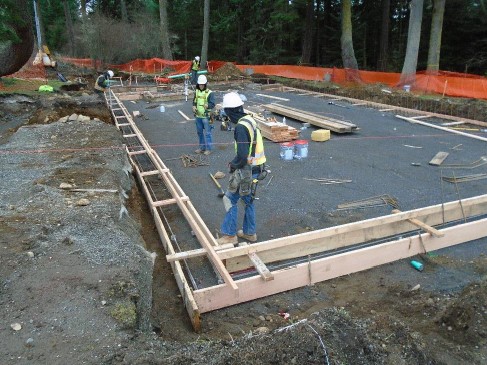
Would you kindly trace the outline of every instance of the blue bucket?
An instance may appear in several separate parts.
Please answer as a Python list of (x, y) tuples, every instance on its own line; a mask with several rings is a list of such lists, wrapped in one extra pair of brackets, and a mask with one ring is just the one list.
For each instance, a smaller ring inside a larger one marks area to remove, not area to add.
[(280, 157), (285, 160), (288, 161), (293, 160), (294, 154), (294, 143), (290, 142), (280, 143)]

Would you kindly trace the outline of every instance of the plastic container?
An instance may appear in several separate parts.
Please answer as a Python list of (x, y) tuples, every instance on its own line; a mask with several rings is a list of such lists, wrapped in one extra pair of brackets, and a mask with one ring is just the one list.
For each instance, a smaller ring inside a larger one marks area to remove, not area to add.
[(294, 143), (292, 142), (285, 142), (280, 144), (280, 157), (285, 160), (288, 161), (293, 160), (294, 154)]
[(165, 112), (165, 108), (162, 104), (160, 107), (160, 112)]
[(403, 88), (405, 92), (410, 92), (411, 86), (412, 85), (404, 85)]
[(308, 154), (308, 141), (306, 140), (297, 140), (296, 139), (294, 148), (295, 148), (294, 154), (294, 158), (297, 159), (302, 159), (307, 158)]
[(422, 263), (418, 261), (412, 260), (411, 259), (410, 263), (412, 267), (419, 271), (423, 271), (424, 267)]

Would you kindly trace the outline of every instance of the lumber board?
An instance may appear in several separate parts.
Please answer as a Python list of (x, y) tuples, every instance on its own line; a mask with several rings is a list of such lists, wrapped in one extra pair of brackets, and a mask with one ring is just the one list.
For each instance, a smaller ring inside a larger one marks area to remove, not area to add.
[(353, 124), (322, 116), (283, 106), (279, 104), (267, 104), (263, 106), (266, 110), (295, 119), (296, 120), (311, 124), (324, 129), (328, 129), (337, 133), (349, 133), (358, 127)]
[[(255, 252), (256, 251), (250, 251), (248, 255), (248, 256), (254, 267), (264, 281), (269, 281), (274, 279), (274, 277), (263, 262), (260, 259)], [(249, 246), (248, 243), (240, 243), (239, 246)]]
[(265, 282), (258, 276), (237, 280), (239, 288), (239, 296), (235, 297), (232, 290), (224, 284), (194, 291), (193, 294), (201, 313), (207, 312), (305, 286), (342, 276), (373, 268), (373, 267), (424, 253), (425, 249), (429, 252), (485, 237), (487, 236), (487, 219), (480, 220), (446, 228), (444, 237), (437, 238), (425, 233), (420, 235), (387, 242), (382, 244), (340, 254), (291, 266), (285, 269), (273, 271), (274, 280)]
[(437, 153), (429, 162), (430, 165), (438, 166), (442, 164), (444, 160), (448, 157), (449, 154), (450, 153), (441, 151)]
[(455, 130), (428, 123), (407, 117), (402, 116), (400, 115), (396, 115), (397, 118), (408, 121), (408, 122), (416, 124), (420, 124), (426, 126), (437, 129), (456, 134), (483, 141), (487, 142), (487, 138)]
[[(276, 261), (304, 256), (368, 241), (408, 232), (416, 228), (408, 219), (421, 219), (424, 224), (431, 226), (463, 219), (469, 217), (487, 213), (487, 194), (466, 199), (461, 202), (455, 201), (394, 214), (346, 224), (266, 241), (262, 241), (251, 245), (251, 247), (239, 247), (220, 250), (218, 254), (222, 260), (225, 260), (227, 268), (230, 272), (241, 270), (252, 266), (245, 256), (252, 250), (258, 253), (260, 259), (266, 262)], [(204, 250), (199, 249), (166, 256), (168, 261), (197, 257), (207, 254)]]
[[(427, 225), (432, 226), (443, 224), (443, 216), (446, 223), (464, 219), (464, 215), (468, 217), (487, 213), (487, 194), (483, 196), (460, 201), (461, 203), (457, 201), (446, 204), (399, 213), (347, 224), (275, 239), (254, 244), (252, 246), (264, 263), (274, 262), (312, 255), (374, 240), (382, 239), (408, 232), (417, 228), (408, 219), (419, 219)], [(239, 247), (219, 252), (219, 257), (225, 261), (228, 272), (234, 272), (246, 269), (252, 266), (246, 255), (245, 247)]]
[[(379, 103), (376, 102), (366, 101), (367, 105), (376, 108), (387, 108), (406, 112), (410, 114), (414, 113), (423, 115), (426, 114), (432, 117), (437, 117), (443, 119), (458, 121), (462, 121), (466, 123), (480, 126), (487, 127), (487, 122), (455, 116), (424, 111), (402, 107)], [(347, 97), (342, 97), (338, 98), (333, 94), (319, 93), (315, 93), (321, 97), (331, 98), (335, 98), (330, 100), (346, 100), (352, 103), (355, 102), (362, 102), (364, 100)], [(303, 90), (287, 86), (282, 89), (290, 91)]]
[[(409, 218), (408, 221), (417, 226), (421, 228), (426, 232), (430, 233), (436, 237), (441, 237), (445, 234), (444, 233), (439, 231), (433, 227), (429, 226), (417, 219), (413, 218)], [(397, 214), (395, 213), (400, 213), (401, 211), (397, 209), (393, 209), (391, 213)]]

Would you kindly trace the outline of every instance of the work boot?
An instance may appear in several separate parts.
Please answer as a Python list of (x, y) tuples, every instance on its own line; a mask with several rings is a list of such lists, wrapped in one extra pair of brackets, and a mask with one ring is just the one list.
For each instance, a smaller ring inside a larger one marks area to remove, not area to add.
[(237, 236), (221, 235), (223, 236), (217, 239), (217, 243), (221, 245), (226, 244), (236, 244), (238, 243), (238, 239)]
[(194, 152), (197, 154), (203, 153), (204, 151), (203, 150), (198, 148), (198, 150), (197, 148)]
[(205, 155), (207, 155), (211, 154), (211, 151), (210, 150), (206, 150), (202, 153)]
[(257, 235), (255, 233), (251, 235), (244, 234), (242, 229), (237, 232), (237, 236), (251, 242), (256, 242), (257, 240)]

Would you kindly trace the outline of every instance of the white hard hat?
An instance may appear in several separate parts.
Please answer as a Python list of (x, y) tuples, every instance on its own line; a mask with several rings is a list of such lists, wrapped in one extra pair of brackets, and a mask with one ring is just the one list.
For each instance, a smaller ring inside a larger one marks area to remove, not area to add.
[(195, 56), (195, 58), (198, 62), (200, 59), (200, 57), (199, 56)]
[(114, 72), (112, 70), (108, 70), (107, 73), (111, 79), (114, 75)]
[(197, 80), (197, 84), (202, 84), (202, 85), (207, 83), (207, 77), (204, 75), (199, 75)]
[(239, 94), (235, 92), (224, 94), (222, 106), (224, 108), (235, 108), (243, 105), (244, 103), (241, 98)]

